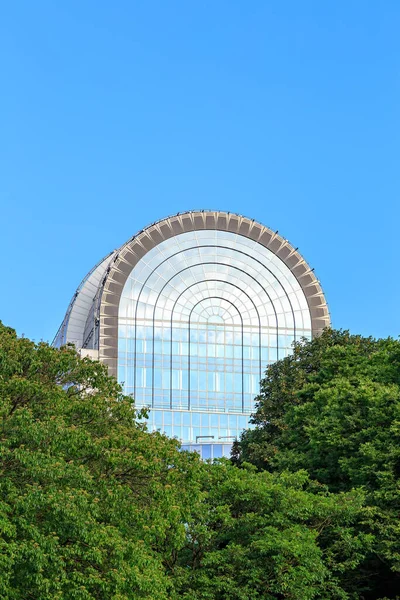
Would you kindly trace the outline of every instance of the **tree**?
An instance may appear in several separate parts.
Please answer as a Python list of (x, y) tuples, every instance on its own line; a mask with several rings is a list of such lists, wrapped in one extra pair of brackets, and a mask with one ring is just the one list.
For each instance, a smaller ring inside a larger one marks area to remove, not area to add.
[(370, 514), (362, 529), (374, 535), (375, 543), (359, 572), (363, 583), (353, 580), (353, 589), (362, 590), (366, 598), (377, 598), (386, 595), (392, 599), (400, 590), (400, 529), (398, 516), (400, 511), (399, 475), (400, 471), (400, 343), (390, 338), (383, 340), (353, 336), (346, 332), (328, 330), (312, 341), (295, 344), (293, 355), (268, 368), (257, 403), (253, 422), (256, 426), (254, 430), (246, 432), (234, 449), (233, 460), (238, 464), (247, 461), (271, 472), (305, 469), (314, 480), (327, 485), (330, 492), (340, 492), (358, 488), (365, 491)]
[[(213, 464), (200, 461), (196, 453), (181, 452), (177, 442), (157, 433), (149, 433), (143, 423), (143, 415), (101, 364), (79, 356), (73, 347), (56, 348), (18, 338), (13, 330), (0, 324), (0, 600), (34, 599), (97, 600), (212, 600), (351, 600), (362, 597), (351, 583), (370, 555), (378, 533), (371, 528), (371, 507), (365, 507), (363, 490), (348, 491), (345, 485), (333, 487), (327, 477), (325, 485), (314, 481), (305, 471), (296, 471), (283, 452), (270, 467), (271, 473), (240, 461), (241, 469), (224, 460)], [(385, 547), (381, 546), (390, 561), (394, 550), (389, 536)], [(384, 511), (372, 523), (384, 525)], [(387, 511), (387, 497), (383, 497), (381, 510)], [(281, 411), (279, 423), (284, 424), (286, 416)], [(298, 406), (305, 403), (300, 398), (291, 404)], [(358, 467), (348, 465), (349, 474)]]
[(354, 534), (354, 528), (363, 518), (363, 493), (329, 494), (323, 486), (311, 484), (306, 472), (274, 474), (256, 471), (254, 467), (248, 464), (239, 469), (222, 460), (218, 465), (203, 465), (201, 476), (204, 501), (195, 507), (188, 525), (187, 543), (179, 554), (175, 573), (177, 589), (182, 600), (313, 600), (330, 600), (351, 598), (340, 585), (339, 577), (342, 573), (353, 574), (370, 546), (372, 537), (361, 532)]
[(99, 363), (80, 358), (72, 347), (54, 349), (43, 343), (36, 344), (26, 339), (18, 339), (13, 330), (0, 325), (0, 596), (4, 600), (31, 598), (36, 600), (73, 599), (83, 600), (112, 598), (118, 600), (137, 598), (172, 599), (173, 585), (168, 573), (168, 557), (181, 547), (186, 535), (184, 524), (188, 518), (192, 496), (196, 497), (196, 455), (179, 452), (177, 443), (157, 433), (151, 434), (146, 431), (130, 398), (122, 395), (120, 387)]

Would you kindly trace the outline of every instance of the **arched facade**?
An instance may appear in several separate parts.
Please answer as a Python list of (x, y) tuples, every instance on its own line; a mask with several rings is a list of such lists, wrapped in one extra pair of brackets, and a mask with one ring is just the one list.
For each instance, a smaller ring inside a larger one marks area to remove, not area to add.
[[(85, 279), (71, 303), (57, 339), (58, 344), (71, 340), (80, 347), (98, 352), (99, 357), (124, 385), (126, 393), (133, 393), (138, 406), (150, 406), (150, 427), (181, 439), (185, 446), (198, 448), (205, 458), (223, 454), (247, 423), (265, 366), (289, 353), (293, 340), (318, 335), (329, 323), (329, 313), (321, 287), (313, 272), (298, 252), (284, 238), (259, 223), (235, 214), (215, 211), (192, 211), (164, 219), (143, 230), (101, 262)], [(76, 315), (79, 315), (81, 332), (77, 334)]]

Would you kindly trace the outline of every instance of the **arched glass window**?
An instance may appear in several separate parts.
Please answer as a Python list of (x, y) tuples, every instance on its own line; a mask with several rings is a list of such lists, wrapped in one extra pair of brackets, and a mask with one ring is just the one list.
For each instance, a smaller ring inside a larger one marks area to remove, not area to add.
[(213, 229), (185, 232), (163, 241), (148, 251), (132, 270), (125, 283), (120, 300), (118, 318), (118, 379), (124, 383), (126, 393), (132, 393), (138, 406), (151, 406), (150, 426), (187, 442), (227, 440), (237, 436), (246, 425), (266, 366), (289, 353), (293, 340), (311, 337), (311, 319), (306, 297), (297, 280), (281, 259), (263, 245), (242, 235)]

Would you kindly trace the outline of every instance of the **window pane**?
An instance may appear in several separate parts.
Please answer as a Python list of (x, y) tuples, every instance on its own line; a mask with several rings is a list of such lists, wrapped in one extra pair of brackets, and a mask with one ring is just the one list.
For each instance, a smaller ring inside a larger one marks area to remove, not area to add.
[[(153, 411), (150, 418), (155, 427), (172, 427), (168, 412), (171, 396), (173, 408), (203, 408), (211, 413), (211, 419), (195, 416), (191, 425), (190, 413), (175, 413), (173, 434), (188, 440), (195, 440), (196, 435), (234, 435), (248, 423), (249, 412), (253, 410), (254, 396), (259, 392), (260, 364), (263, 373), (267, 365), (290, 352), (294, 333), (293, 309), (299, 338), (303, 333), (311, 337), (311, 322), (307, 301), (295, 277), (282, 261), (267, 248), (247, 237), (220, 230), (196, 230), (171, 237), (152, 248), (138, 262), (128, 277), (122, 292), (119, 316), (118, 377), (126, 392), (134, 392), (137, 406), (149, 405), (160, 412)], [(232, 411), (234, 419), (230, 421), (224, 411)], [(243, 399), (245, 403), (245, 414), (241, 413)], [(236, 416), (242, 414), (238, 423)]]

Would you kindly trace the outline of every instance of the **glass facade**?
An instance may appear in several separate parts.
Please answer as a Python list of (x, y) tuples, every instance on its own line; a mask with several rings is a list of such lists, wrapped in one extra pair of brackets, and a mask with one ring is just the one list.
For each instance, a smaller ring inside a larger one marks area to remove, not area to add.
[(243, 235), (226, 231), (202, 229), (179, 234), (163, 241), (144, 254), (130, 273), (124, 285), (119, 305), (118, 320), (118, 378), (127, 393), (133, 393), (137, 406), (150, 406), (149, 427), (180, 439), (184, 447), (200, 451), (204, 458), (214, 458), (228, 453), (232, 442), (248, 424), (261, 379), (267, 365), (289, 354), (293, 340), (311, 337), (311, 319), (306, 297), (296, 278), (282, 260), (266, 247)]

